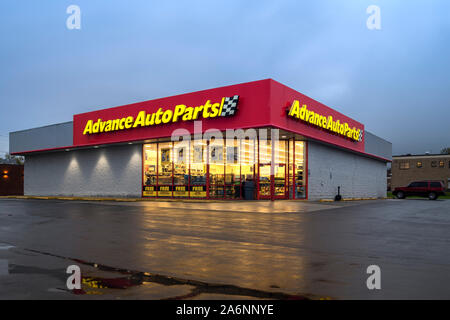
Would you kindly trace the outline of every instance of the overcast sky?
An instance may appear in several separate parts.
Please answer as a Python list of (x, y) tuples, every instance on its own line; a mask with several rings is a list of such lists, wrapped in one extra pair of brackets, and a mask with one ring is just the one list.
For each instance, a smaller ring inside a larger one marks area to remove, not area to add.
[[(434, 152), (450, 144), (450, 0), (399, 0), (235, 1), (184, 1), (40, 0), (1, 0), (0, 5), (0, 109), (0, 152), (8, 151), (8, 132), (72, 120), (73, 114), (220, 86), (267, 78), (273, 78), (363, 123), (367, 130), (392, 142), (394, 154)], [(70, 30), (66, 28), (67, 6), (75, 4), (81, 8), (81, 30)], [(377, 5), (381, 10), (381, 30), (369, 30), (366, 25), (368, 5)]]

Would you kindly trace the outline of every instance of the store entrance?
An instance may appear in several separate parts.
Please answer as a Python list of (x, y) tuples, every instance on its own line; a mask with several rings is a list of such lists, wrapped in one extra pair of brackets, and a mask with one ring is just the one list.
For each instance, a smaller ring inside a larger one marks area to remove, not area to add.
[(287, 198), (287, 182), (286, 165), (284, 164), (280, 164), (275, 166), (274, 175), (274, 198), (279, 199), (283, 199)]
[(278, 164), (274, 166), (274, 174), (272, 179), (271, 172), (271, 164), (259, 164), (259, 170), (258, 191), (259, 199), (271, 199), (272, 193), (273, 191), (273, 198), (278, 199), (287, 199), (287, 183), (286, 164)]
[(207, 140), (186, 142), (156, 142), (143, 145), (142, 196), (160, 198), (220, 199), (306, 199), (306, 175), (307, 169), (305, 157), (305, 142), (296, 140), (292, 139), (279, 141), (272, 154), (272, 142), (245, 139), (229, 141), (222, 143), (211, 143)]

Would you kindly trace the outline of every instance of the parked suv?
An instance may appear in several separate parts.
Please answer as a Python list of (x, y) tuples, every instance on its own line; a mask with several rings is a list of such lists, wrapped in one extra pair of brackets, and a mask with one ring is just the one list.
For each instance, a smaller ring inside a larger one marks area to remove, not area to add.
[(410, 183), (407, 187), (398, 187), (393, 191), (393, 195), (397, 197), (398, 199), (402, 199), (408, 196), (416, 196), (427, 197), (431, 200), (435, 200), (441, 195), (445, 195), (445, 189), (444, 184), (440, 181), (419, 181)]

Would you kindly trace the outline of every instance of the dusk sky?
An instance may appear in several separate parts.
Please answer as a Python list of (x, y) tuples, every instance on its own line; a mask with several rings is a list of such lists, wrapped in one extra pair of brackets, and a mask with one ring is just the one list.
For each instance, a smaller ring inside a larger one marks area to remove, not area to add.
[[(183, 93), (267, 78), (272, 78), (363, 123), (367, 130), (393, 143), (393, 154), (438, 152), (444, 147), (450, 147), (450, 0), (404, 0), (232, 1), (169, 1), (29, 0), (1, 0), (0, 5), (0, 31), (1, 39), (0, 62), (0, 157), (8, 150), (8, 132), (73, 120), (73, 114)], [(73, 3), (81, 8), (81, 30), (70, 30), (66, 27), (67, 7)], [(381, 30), (369, 30), (365, 24), (369, 16), (365, 11), (369, 5), (377, 5), (381, 10)]]

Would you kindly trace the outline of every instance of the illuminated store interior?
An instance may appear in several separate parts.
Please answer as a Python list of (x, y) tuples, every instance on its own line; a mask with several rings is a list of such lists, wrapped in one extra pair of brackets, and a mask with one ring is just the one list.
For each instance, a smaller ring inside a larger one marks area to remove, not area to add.
[(143, 197), (151, 197), (225, 199), (243, 199), (245, 182), (252, 181), (255, 187), (254, 199), (302, 199), (306, 197), (305, 156), (306, 147), (304, 141), (298, 141), (293, 139), (280, 140), (272, 145), (272, 140), (245, 139), (223, 140), (191, 140), (175, 142), (156, 142), (143, 145)]

